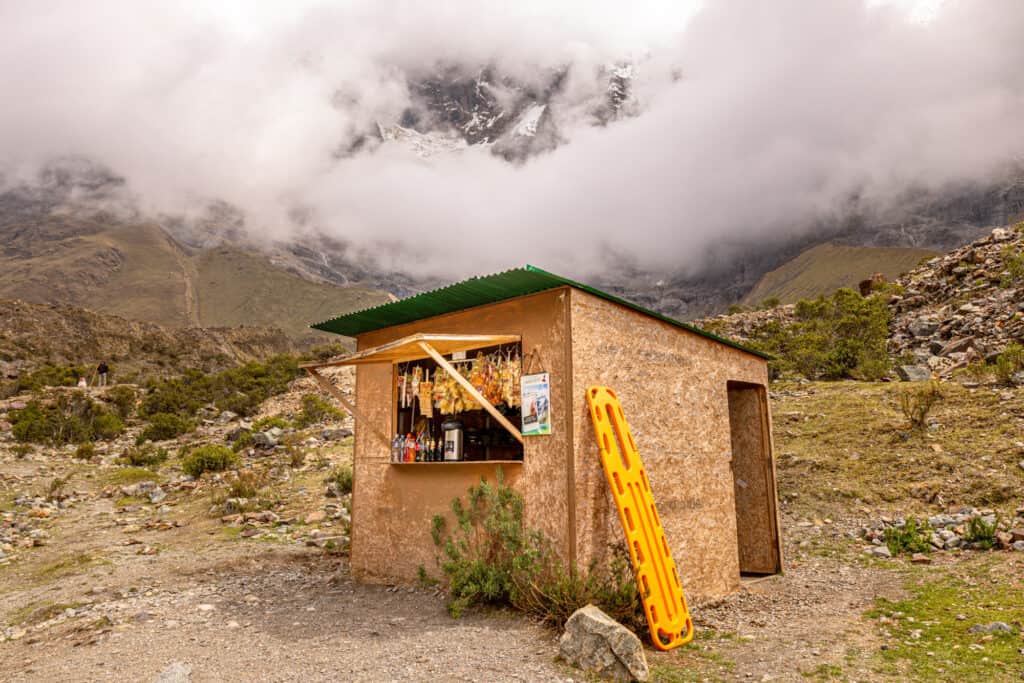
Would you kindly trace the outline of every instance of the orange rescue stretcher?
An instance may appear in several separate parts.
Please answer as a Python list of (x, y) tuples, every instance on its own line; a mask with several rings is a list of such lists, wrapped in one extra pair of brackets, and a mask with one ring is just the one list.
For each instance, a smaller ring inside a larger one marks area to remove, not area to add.
[(616, 394), (608, 387), (594, 386), (587, 389), (587, 400), (600, 451), (600, 459), (618, 510), (654, 646), (661, 650), (669, 650), (689, 642), (693, 637), (693, 626), (677, 570), (658, 516), (646, 473)]

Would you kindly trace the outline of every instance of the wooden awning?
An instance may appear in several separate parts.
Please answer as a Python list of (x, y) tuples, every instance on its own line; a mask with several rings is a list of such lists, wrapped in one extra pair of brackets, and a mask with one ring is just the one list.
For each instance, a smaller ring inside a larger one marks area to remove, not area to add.
[[(334, 396), (363, 424), (367, 423), (355, 406), (344, 397), (341, 392), (316, 371), (320, 368), (375, 363), (394, 363), (431, 358), (450, 375), (504, 428), (519, 442), (523, 443), (522, 433), (466, 379), (442, 356), (449, 354), (522, 341), (519, 335), (453, 335), (421, 333), (356, 352), (347, 356), (327, 361), (300, 364), (316, 381), (323, 388)], [(387, 437), (377, 430), (373, 432), (382, 444), (389, 444)]]
[(419, 333), (338, 358), (320, 362), (302, 363), (301, 368), (316, 368), (388, 362), (395, 363), (423, 359), (431, 356), (421, 344), (427, 344), (440, 354), (444, 355), (491, 346), (521, 342), (520, 335), (460, 335)]

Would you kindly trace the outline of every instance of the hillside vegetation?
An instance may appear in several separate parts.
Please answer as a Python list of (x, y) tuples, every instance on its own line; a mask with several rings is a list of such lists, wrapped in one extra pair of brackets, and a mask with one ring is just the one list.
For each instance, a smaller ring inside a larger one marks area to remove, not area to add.
[(766, 300), (776, 299), (783, 304), (795, 303), (802, 299), (812, 299), (822, 295), (827, 295), (842, 287), (856, 288), (859, 282), (869, 278), (876, 273), (881, 273), (890, 281), (915, 267), (924, 259), (936, 255), (934, 251), (910, 248), (849, 246), (827, 243), (812, 247), (780, 267), (765, 274), (741, 302), (747, 306), (755, 306)]

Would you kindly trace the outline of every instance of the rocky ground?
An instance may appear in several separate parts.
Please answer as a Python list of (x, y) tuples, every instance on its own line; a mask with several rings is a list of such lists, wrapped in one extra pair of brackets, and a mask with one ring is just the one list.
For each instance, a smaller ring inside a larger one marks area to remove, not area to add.
[[(446, 614), (444, 592), (428, 586), (370, 586), (352, 581), (346, 564), (348, 499), (331, 474), (351, 460), (350, 424), (344, 421), (265, 433), (275, 444), (244, 451), (243, 471), (264, 473), (274, 500), (255, 508), (228, 496), (231, 476), (206, 474), (196, 482), (182, 473), (175, 457), (152, 470), (122, 466), (115, 461), (132, 440), (132, 430), (87, 461), (75, 461), (67, 449), (38, 448), (29, 454), (18, 453), (7, 435), (0, 445), (0, 680), (63, 680), (322, 680), (583, 681), (589, 678), (558, 660), (557, 633), (510, 612), (482, 612), (454, 620)], [(1024, 389), (950, 386), (923, 434), (903, 436), (902, 419), (886, 384), (786, 382), (772, 391), (787, 564), (785, 575), (748, 582), (742, 592), (716, 604), (692, 605), (699, 635), (691, 644), (667, 654), (647, 650), (653, 681), (949, 680), (1019, 680), (1024, 667), (1022, 648), (1024, 553), (1015, 551), (1024, 455)], [(884, 533), (910, 517), (932, 518), (937, 544), (915, 561), (910, 553), (884, 558)], [(964, 527), (972, 517), (988, 515), (1000, 525), (1006, 550), (971, 549)], [(222, 443), (241, 423), (236, 417), (210, 413), (192, 440)], [(292, 414), (312, 385), (300, 379), (290, 392), (266, 402), (256, 418)], [(925, 476), (936, 467), (945, 468), (937, 486)]]

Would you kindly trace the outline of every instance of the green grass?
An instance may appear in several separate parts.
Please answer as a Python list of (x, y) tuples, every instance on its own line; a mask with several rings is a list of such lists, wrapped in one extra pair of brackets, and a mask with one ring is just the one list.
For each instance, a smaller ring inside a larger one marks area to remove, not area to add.
[(104, 562), (104, 561), (88, 553), (79, 553), (71, 556), (62, 558), (43, 565), (37, 568), (34, 573), (37, 578), (46, 580), (60, 577), (68, 574), (75, 573), (91, 566)]
[(56, 616), (68, 608), (73, 609), (80, 607), (82, 603), (77, 602), (69, 603), (54, 603), (53, 602), (31, 602), (12, 612), (8, 615), (8, 624), (12, 626), (40, 623)]
[[(880, 597), (867, 616), (875, 621), (879, 631), (890, 636), (885, 641), (890, 648), (876, 653), (879, 672), (925, 681), (1020, 681), (1022, 639), (1019, 626), (1024, 620), (1024, 599), (1020, 598), (1023, 585), (1020, 562), (999, 562), (988, 556), (964, 561), (954, 569), (936, 571), (918, 570), (909, 571), (906, 587), (909, 596), (894, 602)], [(978, 624), (985, 625), (997, 620), (1013, 626), (1013, 633), (970, 633), (970, 627)]]
[(996, 508), (1011, 519), (1024, 481), (1024, 472), (1016, 465), (1021, 458), (1013, 442), (1022, 440), (1017, 420), (1024, 417), (1024, 393), (1018, 392), (1006, 400), (996, 391), (986, 388), (970, 390), (953, 383), (942, 383), (943, 397), (928, 414), (938, 426), (918, 431), (909, 430), (899, 407), (897, 385), (846, 381), (799, 385), (792, 382), (773, 383), (773, 427), (778, 463), (779, 492), (789, 510), (810, 516), (824, 517), (863, 507), (926, 516), (941, 510), (935, 502), (941, 497), (942, 506), (965, 505)]
[(148, 469), (139, 467), (122, 467), (110, 473), (104, 478), (107, 483), (117, 485), (128, 485), (145, 481), (152, 481), (159, 482), (164, 479), (162, 476)]
[(801, 675), (806, 678), (817, 681), (843, 681), (847, 680), (844, 674), (842, 667), (836, 664), (822, 663), (813, 669), (808, 671), (801, 672)]

